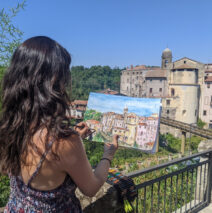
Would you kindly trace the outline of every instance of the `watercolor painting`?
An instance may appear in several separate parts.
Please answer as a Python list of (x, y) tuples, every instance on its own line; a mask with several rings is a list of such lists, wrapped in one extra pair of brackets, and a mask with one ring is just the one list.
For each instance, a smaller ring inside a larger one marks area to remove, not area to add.
[(84, 120), (88, 125), (91, 129), (95, 130), (91, 138), (92, 141), (101, 142), (111, 142), (112, 136), (115, 134), (119, 135), (119, 145), (139, 149), (148, 152), (154, 153), (155, 151), (159, 128), (158, 129), (159, 124), (161, 108), (161, 98), (139, 98), (123, 96), (113, 95), (109, 95), (98, 93), (90, 93), (87, 106), (86, 111), (84, 115)]

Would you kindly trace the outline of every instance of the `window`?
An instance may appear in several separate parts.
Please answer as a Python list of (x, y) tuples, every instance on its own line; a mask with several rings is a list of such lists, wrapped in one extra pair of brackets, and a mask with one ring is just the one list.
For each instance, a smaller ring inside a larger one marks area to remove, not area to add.
[(195, 116), (197, 116), (197, 110), (195, 110)]
[(169, 110), (167, 110), (167, 114), (169, 114)]
[(138, 76), (136, 78), (138, 81)]
[(129, 79), (127, 79), (127, 83), (129, 83)]
[(162, 82), (162, 79), (160, 79), (160, 82)]
[(186, 110), (183, 110), (182, 113), (184, 116), (186, 114)]
[(152, 79), (149, 80), (152, 81)]
[(133, 74), (134, 76), (134, 71)]
[(207, 115), (207, 111), (205, 109), (203, 112), (204, 117), (205, 116)]
[(138, 71), (137, 74), (139, 74)]
[(210, 83), (207, 83), (207, 88), (210, 88)]
[(166, 105), (169, 106), (170, 104), (170, 100), (166, 100)]
[(159, 92), (162, 92), (162, 88), (159, 88)]
[(150, 88), (150, 93), (152, 93), (152, 88)]
[(186, 61), (184, 61), (184, 64), (186, 64)]
[(175, 96), (175, 91), (172, 87), (171, 92), (171, 96)]
[(128, 88), (127, 86), (127, 90), (128, 92)]

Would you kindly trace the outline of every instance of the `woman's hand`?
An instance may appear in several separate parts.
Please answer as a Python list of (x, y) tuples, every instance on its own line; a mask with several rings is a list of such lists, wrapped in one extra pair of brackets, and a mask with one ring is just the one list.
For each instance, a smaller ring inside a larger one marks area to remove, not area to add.
[(119, 136), (118, 135), (114, 135), (113, 138), (113, 139), (112, 143), (105, 143), (104, 147), (104, 151), (103, 158), (107, 158), (111, 160), (112, 160), (115, 153), (118, 148), (118, 140)]
[(78, 123), (74, 128), (76, 132), (77, 131), (81, 137), (83, 139), (87, 137), (90, 133), (91, 131), (86, 123), (87, 122), (82, 122)]

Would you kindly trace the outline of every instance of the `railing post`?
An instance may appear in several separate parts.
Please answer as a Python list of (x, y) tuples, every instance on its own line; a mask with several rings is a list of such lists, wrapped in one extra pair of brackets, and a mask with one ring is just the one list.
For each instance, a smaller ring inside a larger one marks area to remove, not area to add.
[(207, 203), (209, 204), (211, 201), (211, 197), (212, 183), (212, 152), (210, 152), (209, 155), (209, 159), (208, 172), (207, 187)]
[(181, 141), (182, 139), (181, 144), (181, 154), (184, 155), (185, 149), (186, 136), (186, 132), (184, 131), (182, 131), (182, 137)]

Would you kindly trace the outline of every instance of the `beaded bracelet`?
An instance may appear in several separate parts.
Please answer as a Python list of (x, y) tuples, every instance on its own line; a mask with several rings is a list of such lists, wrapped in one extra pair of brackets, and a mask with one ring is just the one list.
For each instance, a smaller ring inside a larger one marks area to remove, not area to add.
[(107, 158), (103, 158), (99, 161), (106, 160), (110, 163), (111, 166), (111, 160)]

